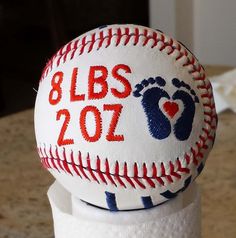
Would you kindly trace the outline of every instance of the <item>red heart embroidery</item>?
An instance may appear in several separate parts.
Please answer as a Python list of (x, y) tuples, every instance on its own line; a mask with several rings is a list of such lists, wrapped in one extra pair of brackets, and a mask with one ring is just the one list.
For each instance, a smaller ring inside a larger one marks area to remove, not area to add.
[(168, 101), (164, 103), (163, 106), (164, 111), (168, 114), (170, 118), (173, 118), (178, 111), (179, 111), (179, 107), (177, 103)]

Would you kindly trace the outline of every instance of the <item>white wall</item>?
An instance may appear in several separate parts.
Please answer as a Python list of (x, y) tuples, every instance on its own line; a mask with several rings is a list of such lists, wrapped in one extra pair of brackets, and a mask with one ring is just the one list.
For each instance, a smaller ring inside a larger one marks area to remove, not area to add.
[(171, 36), (175, 37), (176, 22), (175, 21), (175, 0), (150, 0), (149, 2), (149, 6), (150, 26), (155, 29), (159, 29)]
[(150, 0), (150, 26), (154, 28), (158, 28), (181, 41), (192, 50), (203, 64), (225, 65), (236, 66), (236, 0)]
[(193, 1), (191, 0), (179, 0), (179, 2), (177, 1), (176, 0), (175, 10), (176, 14), (175, 12), (176, 18), (175, 16), (176, 24), (176, 30), (175, 28), (176, 34), (176, 38), (185, 44), (189, 49), (193, 50), (193, 29), (194, 31), (193, 24)]
[(227, 65), (236, 66), (236, 0), (195, 0), (194, 3), (194, 46), (193, 51), (198, 55), (202, 62), (206, 64), (210, 64)]
[(192, 0), (150, 0), (149, 3), (150, 13), (149, 11), (150, 21), (150, 26), (153, 28), (162, 30), (165, 33), (179, 40), (185, 44), (188, 48), (193, 49), (193, 13), (192, 8), (193, 10), (193, 4)]

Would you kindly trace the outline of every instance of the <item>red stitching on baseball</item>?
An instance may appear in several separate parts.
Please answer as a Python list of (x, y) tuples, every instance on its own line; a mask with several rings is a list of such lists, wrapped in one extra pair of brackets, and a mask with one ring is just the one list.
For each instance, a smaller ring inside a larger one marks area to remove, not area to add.
[(60, 171), (57, 167), (55, 163), (54, 158), (52, 153), (52, 149), (50, 145), (49, 153), (51, 158), (53, 158), (51, 161), (53, 165), (54, 169), (55, 168), (59, 173)]
[(161, 168), (160, 166), (161, 172), (161, 176), (165, 176), (166, 175), (165, 168), (164, 164), (161, 162)]
[(88, 50), (88, 54), (91, 50), (92, 51), (94, 43), (95, 43), (95, 33), (93, 33), (92, 36), (91, 43)]
[(117, 187), (116, 183), (114, 181), (111, 176), (110, 172), (109, 163), (107, 159), (105, 161), (105, 166), (106, 170), (105, 173), (107, 177), (111, 182), (111, 183)]
[(63, 154), (64, 160), (63, 161), (63, 165), (65, 169), (69, 174), (73, 175), (69, 168), (68, 163), (66, 157), (65, 147), (64, 149), (63, 147)]
[(116, 48), (118, 46), (121, 40), (122, 34), (121, 35), (121, 30), (119, 27), (117, 30), (117, 41), (115, 45), (116, 45)]
[(199, 89), (207, 89), (207, 90), (211, 89), (211, 85), (209, 84), (207, 85), (202, 85), (204, 86), (200, 85), (196, 87)]
[(61, 161), (58, 153), (58, 149), (56, 146), (56, 160), (58, 164), (58, 166), (59, 166), (61, 170), (65, 171), (62, 165), (61, 166)]
[(97, 157), (97, 161), (96, 165), (97, 169), (96, 171), (97, 171), (100, 178), (106, 185), (107, 183), (107, 182), (102, 172), (101, 171), (101, 161), (98, 155)]
[(144, 180), (146, 180), (151, 187), (154, 188), (156, 187), (154, 181), (153, 183), (152, 179), (147, 176), (147, 168), (145, 162), (143, 165), (143, 176)]
[[(116, 41), (114, 45), (118, 46), (121, 42), (122, 37), (125, 36), (124, 45), (126, 45), (131, 42), (134, 46), (138, 44), (141, 36), (144, 38), (142, 46), (146, 46), (150, 40), (154, 41), (151, 47), (159, 47), (160, 52), (167, 47), (170, 47), (166, 53), (170, 55), (177, 51), (179, 53), (175, 58), (176, 62), (186, 56), (186, 60), (183, 64), (183, 67), (193, 67), (187, 71), (194, 76), (193, 77), (195, 81), (201, 81), (201, 84), (196, 87), (202, 91), (201, 98), (207, 99), (211, 102), (203, 103), (205, 120), (204, 121), (207, 128), (203, 127), (202, 131), (206, 136), (200, 135), (199, 140), (195, 143), (197, 148), (190, 148), (191, 156), (187, 153), (184, 154), (184, 159), (188, 167), (191, 161), (197, 166), (199, 164), (198, 159), (202, 159), (204, 154), (199, 150), (203, 149), (207, 150), (209, 147), (207, 143), (211, 142), (215, 139), (210, 133), (210, 129), (214, 129), (216, 123), (217, 115), (214, 114), (215, 106), (212, 100), (212, 89), (210, 83), (206, 83), (205, 80), (206, 76), (202, 67), (195, 59), (182, 45), (170, 38), (168, 42), (163, 34), (154, 30), (144, 29), (143, 32), (136, 27), (132, 30), (128, 27), (124, 27), (124, 31), (123, 35), (120, 27), (114, 31), (110, 28), (107, 30), (101, 30), (98, 34), (94, 33), (91, 35), (91, 39), (87, 40), (86, 35), (81, 38), (74, 41), (70, 42), (59, 50), (48, 62), (45, 68), (44, 68), (40, 82), (43, 80), (52, 69), (55, 61), (57, 68), (61, 63), (62, 56), (64, 62), (67, 58), (67, 56), (71, 51), (70, 59), (73, 59), (76, 55), (77, 50), (79, 49), (79, 56), (85, 52), (85, 47), (89, 44), (89, 46), (86, 52), (88, 53), (92, 51), (96, 42), (98, 41), (98, 51), (106, 41), (106, 47), (110, 46), (113, 36)], [(152, 166), (152, 177), (147, 177), (147, 169), (146, 164), (144, 164), (141, 171), (144, 176), (142, 178), (138, 177), (138, 167), (135, 162), (133, 166), (134, 177), (128, 177), (128, 166), (126, 162), (124, 164), (124, 176), (119, 175), (118, 170), (120, 171), (120, 166), (116, 164), (116, 177), (123, 178), (122, 182), (117, 179), (118, 183), (122, 186), (123, 179), (135, 189), (137, 185), (142, 188), (146, 188), (144, 184), (140, 182), (140, 179), (145, 180), (151, 187), (155, 185), (151, 181), (156, 180), (160, 185), (164, 185), (163, 178), (166, 178), (168, 182), (173, 182), (173, 177), (180, 179), (181, 177), (181, 173), (190, 173), (190, 169), (182, 166), (182, 165), (178, 157), (176, 160), (176, 166), (171, 162), (169, 163), (170, 169), (170, 174), (166, 175), (165, 165), (162, 162), (160, 168), (161, 172), (161, 176), (157, 177), (157, 168), (154, 162)], [(107, 159), (105, 161), (105, 172), (102, 172), (100, 166), (101, 161), (99, 157), (97, 157), (96, 170), (91, 169), (90, 161), (84, 166), (82, 163), (81, 152), (79, 152), (78, 160), (79, 164), (75, 164), (73, 154), (71, 155), (72, 167), (76, 174), (81, 173), (86, 179), (90, 180), (84, 171), (92, 170), (88, 173), (92, 174), (96, 174), (100, 177), (101, 181), (107, 184), (108, 179), (113, 185), (117, 186), (110, 171), (109, 163)], [(50, 157), (42, 153), (42, 149), (38, 147), (38, 152), (41, 158), (42, 163), (44, 167), (53, 169), (62, 170), (69, 173), (66, 168), (66, 163), (70, 163), (66, 160), (61, 160), (58, 154), (58, 150), (57, 146), (55, 151), (56, 157), (54, 158), (50, 149), (49, 151)], [(106, 36), (104, 36), (104, 32), (107, 32)], [(158, 44), (158, 42), (162, 42), (164, 44)], [(192, 74), (198, 73), (198, 76), (194, 75)], [(52, 166), (48, 163), (51, 161)], [(75, 169), (79, 168), (76, 173)], [(62, 166), (61, 161), (64, 161)]]
[(138, 168), (137, 163), (134, 163), (133, 170), (134, 168), (134, 177), (133, 178), (134, 180), (140, 187), (141, 188), (145, 189), (146, 188), (144, 184), (141, 183), (139, 179), (141, 178), (138, 176)]
[(68, 53), (71, 51), (71, 46), (72, 42), (69, 42), (66, 48), (66, 53), (64, 55), (63, 59), (63, 63), (65, 63), (67, 58)]
[(185, 158), (187, 165), (191, 164), (190, 163), (190, 156), (186, 153), (184, 158)]
[(179, 159), (177, 157), (177, 161), (176, 159), (177, 163), (178, 171), (184, 173), (189, 174), (190, 173), (190, 169), (188, 168), (183, 168)]
[(99, 46), (98, 44), (98, 49), (102, 47), (103, 42), (105, 38), (104, 39), (103, 31), (101, 31), (99, 35), (100, 35)]
[(86, 36), (84, 36), (81, 41), (82, 42), (81, 47), (79, 54), (79, 55), (83, 54), (85, 46), (86, 46)]
[(105, 45), (106, 49), (111, 43), (112, 35), (112, 29), (109, 29), (108, 32), (108, 39), (106, 47)]
[(115, 172), (114, 176), (115, 178), (119, 183), (119, 184), (125, 188), (126, 188), (126, 186), (121, 179), (121, 177), (119, 173), (119, 165), (118, 161), (116, 161), (115, 166)]
[(52, 167), (50, 165), (49, 163), (48, 158), (46, 151), (46, 146), (44, 149), (45, 159), (44, 164), (47, 169)]
[(176, 57), (176, 61), (180, 60), (184, 55), (184, 54), (180, 52), (178, 57)]
[(75, 40), (73, 49), (71, 55), (70, 59), (71, 61), (74, 57), (74, 55), (78, 47), (79, 39), (77, 40)]
[(125, 161), (124, 166), (124, 177), (129, 184), (134, 188), (136, 188), (135, 184), (133, 182), (129, 176), (128, 175), (127, 163)]
[(70, 157), (71, 155), (71, 160), (72, 166), (77, 175), (81, 178), (83, 177), (81, 176), (79, 171), (80, 170), (78, 170), (76, 165), (74, 161), (73, 151), (71, 151)]
[(135, 30), (134, 37), (135, 35), (133, 46), (134, 44), (134, 46), (138, 44), (140, 34), (139, 33), (139, 29), (137, 28), (135, 28)]
[[(108, 184), (108, 179), (112, 185), (117, 186), (119, 185), (125, 188), (127, 188), (126, 182), (131, 185), (131, 187), (135, 188), (139, 187), (145, 190), (146, 186), (141, 181), (146, 181), (148, 185), (152, 188), (156, 188), (155, 180), (159, 185), (164, 186), (164, 177), (169, 183), (173, 183), (173, 178), (179, 179), (182, 177), (180, 173), (186, 174), (190, 174), (190, 169), (182, 167), (180, 160), (177, 157), (177, 168), (176, 172), (173, 162), (169, 162), (170, 170), (170, 174), (166, 174), (165, 166), (161, 162), (161, 176), (157, 176), (157, 168), (154, 162), (152, 165), (152, 175), (149, 177), (147, 174), (148, 172), (146, 163), (143, 163), (141, 171), (143, 176), (138, 175), (139, 171), (137, 163), (134, 163), (133, 168), (133, 177), (128, 176), (128, 169), (126, 161), (124, 165), (123, 175), (120, 174), (120, 164), (116, 161), (114, 174), (112, 174), (109, 165), (108, 159), (105, 160), (105, 172), (101, 171), (101, 160), (98, 155), (96, 158), (96, 164), (95, 168), (92, 168), (91, 163), (91, 159), (89, 153), (87, 155), (86, 160), (82, 159), (81, 151), (78, 155), (78, 164), (76, 164), (74, 157), (73, 151), (70, 152), (71, 163), (67, 158), (66, 152), (64, 146), (63, 148), (62, 157), (59, 156), (57, 146), (55, 152), (57, 157), (54, 157), (52, 152), (49, 148), (49, 157), (46, 153), (46, 147), (44, 147), (44, 153), (42, 153), (42, 147), (38, 148), (38, 149), (42, 164), (47, 169), (54, 169), (55, 162), (57, 162), (58, 166), (55, 165), (59, 173), (61, 170), (74, 176), (73, 172), (81, 178), (85, 178), (91, 181), (91, 180), (87, 175), (85, 171), (90, 174), (93, 180), (99, 183), (101, 182), (97, 179), (100, 178), (103, 183)], [(199, 153), (194, 150), (192, 152), (195, 157), (197, 157), (196, 153)], [(193, 161), (198, 164), (196, 159)], [(82, 161), (86, 161), (85, 165)], [(50, 163), (53, 165), (52, 167)], [(71, 167), (68, 166), (71, 165)]]
[(78, 156), (79, 164), (79, 168), (84, 177), (90, 181), (91, 181), (87, 175), (86, 174), (84, 170), (84, 168), (82, 158), (81, 153), (80, 151)]
[(94, 180), (94, 182), (95, 180), (98, 184), (99, 182), (94, 173), (93, 172), (92, 168), (91, 170), (90, 157), (88, 152), (87, 159), (87, 168), (90, 174)]
[(179, 179), (181, 179), (181, 175), (174, 171), (174, 169), (175, 169), (173, 164), (170, 160), (169, 165), (170, 163), (170, 174), (175, 177)]
[(170, 175), (166, 175), (167, 180), (169, 183), (173, 183), (173, 179)]
[(191, 148), (191, 150), (193, 157), (193, 162), (197, 167), (198, 163), (198, 160), (196, 158), (196, 152), (194, 148)]
[(129, 28), (125, 28), (125, 34), (123, 35), (127, 36), (125, 41), (124, 44), (125, 45), (127, 45), (131, 37), (130, 33), (129, 32)]
[(155, 163), (153, 163), (152, 166), (152, 178), (154, 178), (160, 185), (164, 186), (164, 182), (162, 178), (157, 176), (157, 169)]

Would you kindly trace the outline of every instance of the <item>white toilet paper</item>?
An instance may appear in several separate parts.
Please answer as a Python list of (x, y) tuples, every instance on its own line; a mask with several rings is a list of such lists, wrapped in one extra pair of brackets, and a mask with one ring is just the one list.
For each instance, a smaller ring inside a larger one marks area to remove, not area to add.
[(227, 109), (229, 109), (236, 113), (236, 79), (235, 81), (236, 75), (236, 68), (234, 69), (226, 72), (220, 75), (213, 76), (209, 78), (212, 83), (213, 90), (217, 113), (219, 113)]
[(201, 233), (200, 216), (200, 196), (198, 186), (194, 183), (184, 192), (178, 195), (178, 197), (162, 205), (151, 209), (128, 212), (115, 212), (115, 213), (88, 205), (75, 198), (73, 198), (71, 202), (71, 196), (59, 183), (55, 182), (50, 188), (48, 192), (48, 196), (51, 204), (53, 214), (54, 224), (55, 238), (129, 238), (199, 238)]

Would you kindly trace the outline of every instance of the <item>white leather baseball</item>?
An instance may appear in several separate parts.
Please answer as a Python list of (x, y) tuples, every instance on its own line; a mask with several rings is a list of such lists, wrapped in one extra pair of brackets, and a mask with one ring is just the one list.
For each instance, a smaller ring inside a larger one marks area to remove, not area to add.
[(158, 31), (145, 27), (133, 25), (112, 25), (95, 29), (73, 40), (59, 50), (48, 63), (43, 72), (39, 85), (35, 107), (35, 132), (39, 154), (42, 163), (65, 188), (78, 198), (94, 205), (112, 210), (123, 210), (147, 208), (160, 204), (176, 196), (178, 192), (183, 191), (196, 177), (201, 171), (214, 141), (217, 119), (211, 85), (205, 76), (204, 70), (193, 55), (182, 44)]

